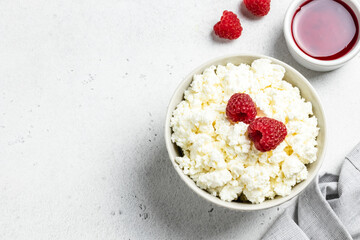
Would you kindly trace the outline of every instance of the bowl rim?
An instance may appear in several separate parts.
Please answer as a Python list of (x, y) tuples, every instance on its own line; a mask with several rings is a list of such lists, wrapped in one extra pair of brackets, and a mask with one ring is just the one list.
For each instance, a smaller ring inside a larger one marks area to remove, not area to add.
[[(360, 49), (360, 34), (354, 47), (348, 53), (341, 57), (337, 59), (331, 60), (321, 60), (313, 58), (304, 53), (296, 44), (292, 36), (291, 26), (293, 17), (295, 12), (300, 5), (309, 0), (293, 0), (289, 6), (286, 12), (284, 19), (283, 30), (286, 42), (289, 47), (291, 47), (294, 52), (300, 57), (307, 62), (313, 65), (322, 67), (325, 66), (330, 67), (344, 64), (353, 58), (359, 53)], [(360, 28), (360, 4), (355, 0), (342, 0), (346, 4), (353, 10), (355, 15), (356, 15), (358, 24), (358, 28)], [(352, 6), (349, 5), (354, 5)]]
[[(220, 206), (230, 209), (241, 211), (252, 211), (268, 209), (282, 204), (289, 201), (300, 194), (307, 186), (311, 184), (317, 175), (324, 161), (327, 145), (327, 139), (326, 116), (320, 99), (316, 91), (305, 77), (295, 69), (287, 64), (277, 59), (265, 55), (245, 53), (226, 55), (212, 59), (202, 64), (195, 68), (179, 83), (174, 92), (168, 105), (166, 114), (164, 138), (168, 154), (173, 166), (180, 177), (186, 184), (190, 188), (198, 195), (204, 199), (219, 206)], [(291, 71), (301, 79), (314, 97), (319, 106), (318, 113), (320, 113), (317, 117), (321, 114), (323, 121), (321, 131), (323, 131), (323, 141), (322, 150), (318, 156), (317, 163), (314, 170), (314, 174), (305, 180), (303, 185), (299, 186), (296, 190), (292, 189), (290, 195), (283, 197), (278, 197), (279, 201), (272, 204), (264, 204), (264, 202), (268, 202), (272, 200), (266, 200), (262, 203), (258, 204), (254, 204), (234, 202), (227, 202), (217, 197), (215, 197), (206, 191), (198, 187), (192, 179), (187, 175), (183, 171), (175, 161), (176, 154), (171, 147), (177, 144), (171, 142), (171, 137), (172, 131), (170, 125), (170, 121), (173, 111), (180, 102), (178, 102), (174, 105), (175, 99), (184, 84), (189, 85), (192, 81), (192, 80), (187, 84), (188, 80), (196, 74), (203, 71), (207, 67), (213, 65), (217, 65), (218, 62), (237, 57), (241, 57), (243, 58), (248, 57), (256, 59), (265, 58), (271, 60), (273, 63), (278, 64)], [(170, 107), (173, 105), (176, 106), (174, 108)]]

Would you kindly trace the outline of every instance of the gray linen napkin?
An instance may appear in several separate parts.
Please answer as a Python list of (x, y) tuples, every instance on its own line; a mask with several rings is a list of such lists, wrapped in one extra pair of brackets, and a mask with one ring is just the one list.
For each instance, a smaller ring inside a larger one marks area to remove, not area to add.
[(274, 223), (263, 237), (263, 239), (287, 240), (290, 239), (298, 240), (309, 239), (343, 240), (350, 239), (360, 239), (360, 142), (345, 159), (339, 176), (330, 174), (325, 174), (313, 182), (298, 198), (295, 202), (295, 213), (291, 214), (289, 211), (285, 211)]

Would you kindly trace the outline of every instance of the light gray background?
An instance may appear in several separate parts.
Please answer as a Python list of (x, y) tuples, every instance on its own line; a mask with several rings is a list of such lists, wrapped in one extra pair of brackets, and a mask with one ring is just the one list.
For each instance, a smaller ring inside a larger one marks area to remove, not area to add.
[[(269, 55), (286, 62), (304, 74), (315, 87), (323, 101), (328, 121), (328, 152), (322, 171), (338, 172), (344, 156), (358, 142), (360, 129), (359, 92), (360, 56), (339, 70), (327, 73), (317, 73), (303, 68), (293, 60), (286, 48), (282, 32), (282, 21), (289, 1), (273, 1), (269, 15), (261, 19), (254, 19), (240, 6), (241, 0), (183, 0), (179, 1), (157, 0), (68, 0), (60, 1), (38, 0), (34, 1), (0, 0), (0, 239), (226, 239), (258, 239), (285, 207), (252, 213), (242, 213), (217, 207), (201, 199), (182, 183), (168, 160), (163, 137), (163, 131), (166, 108), (172, 94), (179, 82), (194, 68), (209, 59), (223, 55), (247, 52)], [(244, 29), (241, 38), (230, 43), (213, 38), (212, 29), (224, 10), (230, 10), (239, 15)]]

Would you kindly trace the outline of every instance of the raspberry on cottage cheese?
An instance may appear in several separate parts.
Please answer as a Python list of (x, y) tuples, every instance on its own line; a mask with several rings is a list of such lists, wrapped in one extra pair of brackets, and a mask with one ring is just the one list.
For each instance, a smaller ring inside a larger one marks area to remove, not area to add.
[[(172, 133), (172, 141), (182, 149), (184, 155), (175, 159), (184, 173), (191, 177), (199, 187), (226, 201), (236, 200), (242, 195), (241, 199), (246, 199), (253, 203), (259, 203), (277, 196), (285, 196), (289, 195), (293, 186), (307, 178), (307, 169), (306, 165), (315, 161), (317, 154), (317, 143), (316, 139), (318, 134), (317, 120), (312, 111), (312, 104), (301, 97), (299, 89), (283, 80), (285, 70), (282, 66), (273, 64), (267, 59), (257, 59), (250, 65), (242, 64), (238, 66), (230, 63), (226, 65), (212, 66), (204, 70), (203, 74), (195, 75), (191, 84), (184, 94), (184, 99), (173, 112), (171, 120)], [(232, 123), (226, 118), (226, 106), (229, 99), (235, 93), (248, 93), (256, 104), (258, 114), (283, 122), (286, 126), (288, 133), (284, 141), (272, 151), (264, 152), (258, 151), (247, 136), (247, 129), (248, 125), (242, 122)]]

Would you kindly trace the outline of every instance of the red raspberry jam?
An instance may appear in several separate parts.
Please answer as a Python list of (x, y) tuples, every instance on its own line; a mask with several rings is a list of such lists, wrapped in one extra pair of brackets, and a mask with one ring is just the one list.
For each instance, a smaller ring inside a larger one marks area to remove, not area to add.
[(294, 14), (292, 21), (292, 35), (297, 45), (304, 53), (313, 58), (321, 60), (332, 60), (340, 58), (349, 52), (354, 46), (358, 40), (359, 28), (359, 23), (352, 9), (341, 0), (308, 0), (301, 5)]

